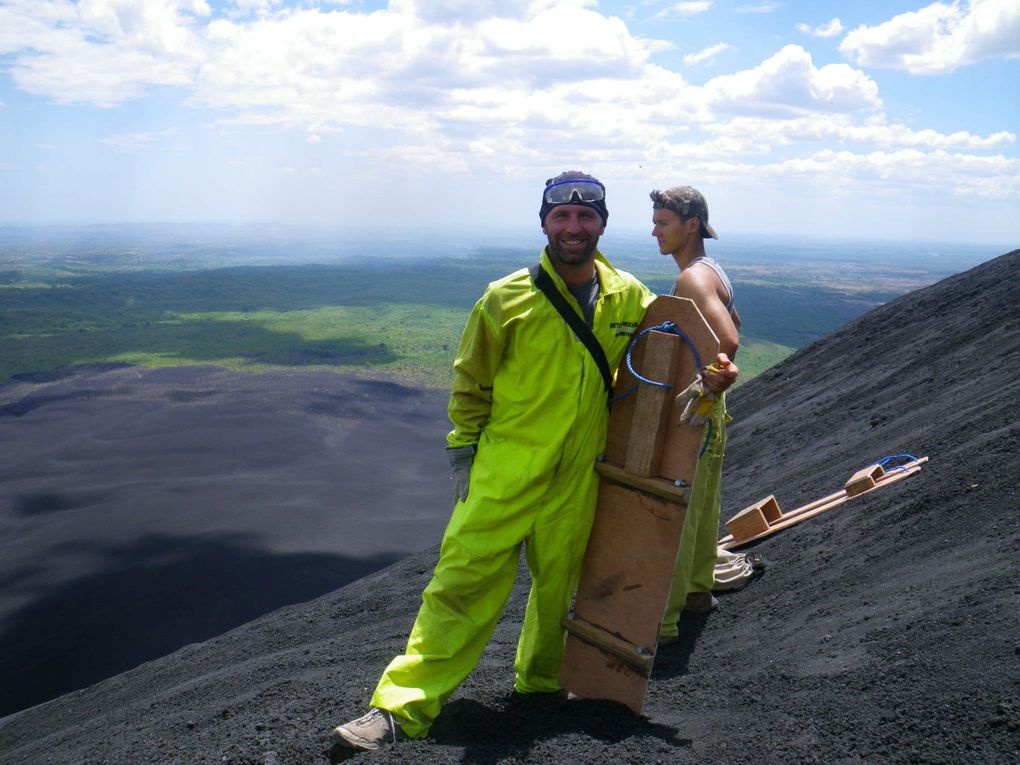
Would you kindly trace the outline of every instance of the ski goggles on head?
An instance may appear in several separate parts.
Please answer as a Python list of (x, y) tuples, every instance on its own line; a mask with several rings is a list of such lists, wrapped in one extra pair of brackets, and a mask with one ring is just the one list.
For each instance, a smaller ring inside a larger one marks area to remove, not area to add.
[(603, 201), (605, 197), (605, 189), (601, 182), (591, 179), (574, 179), (555, 182), (546, 187), (544, 193), (544, 202), (551, 205), (568, 204), (575, 202), (584, 203), (593, 203)]

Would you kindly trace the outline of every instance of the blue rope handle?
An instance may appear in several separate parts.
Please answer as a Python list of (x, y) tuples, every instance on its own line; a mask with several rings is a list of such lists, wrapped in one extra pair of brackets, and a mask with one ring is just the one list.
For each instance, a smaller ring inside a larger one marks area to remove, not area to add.
[[(672, 321), (666, 321), (661, 324), (649, 327), (635, 336), (628, 347), (625, 357), (626, 367), (639, 382), (656, 387), (667, 389), (671, 389), (672, 385), (664, 382), (654, 381), (644, 377), (633, 368), (632, 353), (639, 340), (651, 331), (661, 331), (679, 336), (687, 345), (692, 353), (695, 363), (695, 369), (700, 370), (702, 366), (700, 355), (690, 338), (684, 333)], [(636, 390), (638, 386), (636, 385), (613, 400), (621, 400)]]
[[(691, 339), (671, 321), (666, 321), (661, 324), (647, 328), (635, 336), (628, 347), (625, 358), (627, 368), (639, 382), (656, 387), (667, 389), (671, 389), (672, 385), (664, 382), (654, 381), (644, 377), (634, 369), (632, 361), (632, 353), (639, 340), (651, 331), (660, 331), (677, 335), (686, 343), (692, 354), (695, 362), (695, 369), (700, 370), (702, 366), (701, 357)], [(712, 420), (708, 420), (704, 440), (699, 453), (699, 459), (705, 454), (712, 436), (713, 426)], [(621, 400), (638, 389), (638, 385), (634, 385), (620, 396), (614, 398), (613, 401)]]
[[(884, 458), (875, 463), (879, 466), (885, 468), (888, 463), (894, 460), (903, 459), (910, 461), (916, 461), (917, 458), (913, 455), (909, 454), (900, 454), (896, 455), (892, 455)], [(904, 464), (893, 467), (893, 470), (902, 470), (906, 471), (907, 469)]]

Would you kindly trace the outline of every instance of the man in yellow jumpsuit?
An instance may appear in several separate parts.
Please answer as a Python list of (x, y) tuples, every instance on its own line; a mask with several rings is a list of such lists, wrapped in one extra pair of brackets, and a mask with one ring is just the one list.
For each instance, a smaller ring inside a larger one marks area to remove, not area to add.
[[(442, 542), (439, 561), (426, 590), (404, 654), (392, 660), (375, 689), (368, 714), (334, 730), (334, 745), (347, 749), (372, 750), (401, 737), (424, 738), (444, 702), (476, 665), (510, 596), (523, 544), (532, 584), (515, 660), (515, 690), (523, 694), (560, 692), (557, 678), (564, 647), (562, 620), (567, 614), (591, 527), (597, 496), (596, 458), (604, 449), (608, 419), (607, 390), (591, 352), (576, 336), (526, 268), (490, 284), (469, 317), (457, 355), (449, 415), (454, 427), (447, 440), (458, 497)], [(585, 173), (567, 172), (547, 181), (539, 214), (548, 243), (540, 255), (540, 265), (569, 305), (588, 324), (605, 353), (610, 369), (615, 370), (653, 295), (631, 275), (615, 269), (596, 248), (608, 218), (603, 184)]]
[(737, 378), (740, 369), (732, 362), (739, 345), (740, 318), (734, 305), (733, 287), (721, 266), (705, 253), (704, 240), (718, 238), (708, 219), (708, 206), (702, 194), (688, 185), (650, 193), (653, 204), (653, 232), (661, 253), (672, 256), (680, 271), (671, 294), (693, 300), (719, 339), (720, 351), (715, 364), (702, 371), (704, 388), (715, 401), (706, 424), (707, 443), (698, 461), (668, 604), (660, 630), (660, 644), (675, 641), (678, 635), (677, 620), (683, 610), (705, 613), (716, 607), (716, 601), (711, 592), (714, 582), (721, 503), (721, 484), (727, 420), (724, 393)]

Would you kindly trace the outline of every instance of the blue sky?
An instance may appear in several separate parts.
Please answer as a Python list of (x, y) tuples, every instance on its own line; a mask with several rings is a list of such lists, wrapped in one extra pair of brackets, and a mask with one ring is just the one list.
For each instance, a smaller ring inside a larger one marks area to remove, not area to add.
[(0, 0), (0, 224), (148, 222), (271, 222), (366, 227), (383, 235), (421, 227), (492, 230), (535, 225), (542, 181), (566, 168), (597, 174), (608, 186), (610, 226), (633, 231), (649, 225), (648, 190), (688, 183), (705, 192), (718, 233), (882, 238), (1020, 245), (1020, 4), (1015, 0), (837, 2), (687, 1), (348, 0)]

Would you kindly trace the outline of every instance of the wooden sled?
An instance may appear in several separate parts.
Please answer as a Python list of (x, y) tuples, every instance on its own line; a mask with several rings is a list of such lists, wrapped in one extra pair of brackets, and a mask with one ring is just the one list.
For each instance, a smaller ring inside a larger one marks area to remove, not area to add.
[(671, 583), (704, 428), (680, 424), (676, 396), (691, 382), (699, 367), (715, 361), (719, 342), (692, 300), (661, 295), (651, 304), (636, 334), (669, 320), (689, 338), (690, 345), (675, 334), (651, 330), (638, 341), (632, 352), (632, 367), (646, 379), (670, 384), (669, 389), (639, 383), (623, 362), (618, 373), (604, 459), (595, 466), (601, 478), (597, 509), (572, 614), (563, 622), (568, 634), (559, 679), (562, 687), (580, 697), (614, 700), (641, 714)]
[(782, 513), (773, 494), (740, 511), (727, 522), (726, 526), (730, 533), (719, 540), (719, 546), (727, 550), (734, 549), (758, 540), (839, 506), (856, 497), (903, 479), (919, 471), (922, 465), (928, 461), (928, 457), (922, 457), (888, 471), (877, 463), (855, 472), (847, 481), (842, 491), (821, 498), (788, 513)]

